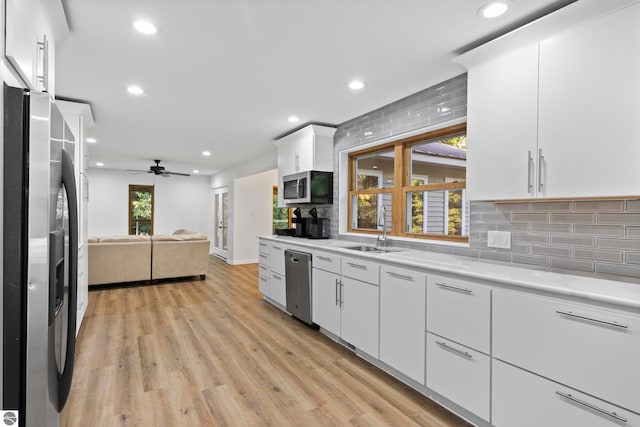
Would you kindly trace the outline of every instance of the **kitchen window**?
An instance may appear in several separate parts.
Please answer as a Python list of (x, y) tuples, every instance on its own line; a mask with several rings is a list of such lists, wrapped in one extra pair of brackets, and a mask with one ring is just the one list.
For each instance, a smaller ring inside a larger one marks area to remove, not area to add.
[(376, 233), (382, 230), (382, 213), (386, 212), (386, 224), (390, 235), (462, 242), (468, 242), (469, 209), (466, 197), (466, 124), (461, 124), (385, 144), (381, 146), (351, 153), (349, 157), (349, 232)]
[(155, 186), (137, 185), (129, 185), (129, 235), (153, 235), (154, 188)]

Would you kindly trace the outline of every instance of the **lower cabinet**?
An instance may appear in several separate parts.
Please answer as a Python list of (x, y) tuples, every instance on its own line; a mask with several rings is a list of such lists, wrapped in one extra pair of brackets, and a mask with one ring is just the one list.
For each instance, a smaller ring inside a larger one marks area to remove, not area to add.
[(341, 276), (337, 274), (322, 270), (317, 268), (312, 268), (312, 321), (334, 335), (340, 336), (341, 315), (340, 296), (340, 282)]
[(635, 427), (640, 426), (640, 416), (598, 399), (500, 361), (493, 358), (492, 393), (492, 424), (497, 427), (577, 426), (584, 427), (631, 426)]
[[(426, 342), (426, 386), (487, 421), (490, 419), (490, 397), (491, 357), (459, 344), (427, 332)], [(516, 423), (509, 426), (520, 426)]]
[(270, 296), (271, 292), (270, 287), (270, 273), (268, 267), (260, 265), (258, 274), (259, 284), (258, 288), (261, 293), (265, 296)]
[(269, 283), (270, 285), (270, 298), (279, 304), (284, 307), (286, 307), (286, 285), (285, 276), (275, 273), (271, 272)]
[(341, 338), (357, 348), (374, 357), (379, 358), (379, 286), (368, 283), (344, 277), (342, 279), (342, 287)]
[(417, 382), (425, 385), (425, 297), (426, 278), (425, 274), (389, 266), (382, 266), (380, 281), (380, 360)]

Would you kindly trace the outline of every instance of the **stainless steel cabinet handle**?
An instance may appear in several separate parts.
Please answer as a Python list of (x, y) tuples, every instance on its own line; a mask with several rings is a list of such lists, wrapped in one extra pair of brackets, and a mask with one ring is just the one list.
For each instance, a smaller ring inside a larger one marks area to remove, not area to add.
[(267, 281), (268, 279), (268, 278), (261, 275), (259, 276), (260, 280)]
[(543, 167), (544, 157), (542, 154), (542, 149), (539, 149), (538, 156), (538, 192), (541, 192), (543, 187), (542, 172)]
[(364, 265), (357, 264), (349, 262), (347, 264), (352, 267), (355, 268), (366, 270), (368, 268)]
[(611, 321), (599, 319), (578, 314), (568, 311), (560, 310), (556, 310), (556, 313), (567, 316), (580, 319), (598, 323), (616, 327), (625, 329), (629, 328), (627, 324), (623, 324), (616, 321)]
[(339, 289), (339, 280), (337, 279), (335, 279), (335, 305), (338, 306), (340, 301), (339, 298), (338, 294), (339, 292), (338, 287)]
[(318, 258), (320, 260), (324, 261), (331, 262), (331, 258), (323, 256), (317, 255), (316, 258)]
[(274, 279), (281, 280), (281, 277), (277, 275), (273, 274), (272, 276)]
[(344, 306), (343, 305), (343, 286), (344, 286), (341, 280), (339, 282), (340, 295), (339, 293), (340, 307)]
[(282, 248), (277, 246), (272, 246), (272, 248), (278, 250), (282, 250)]
[(267, 267), (263, 265), (260, 265), (259, 268), (263, 270), (267, 270)]
[(262, 258), (266, 259), (267, 257), (267, 255), (260, 254), (259, 257)]
[(456, 353), (470, 359), (472, 358), (472, 354), (469, 353), (455, 348), (450, 346), (443, 342), (437, 341), (435, 343), (446, 349)]
[(265, 243), (259, 243), (260, 246), (265, 247), (268, 245)]
[(531, 155), (531, 150), (529, 150), (528, 153), (528, 162), (527, 179), (528, 177), (527, 186), (527, 193), (531, 194), (533, 188), (532, 181), (532, 167), (533, 159)]
[(405, 275), (398, 273), (390, 271), (385, 272), (390, 276), (393, 277), (410, 281), (414, 281), (414, 277), (410, 275)]
[(471, 289), (454, 286), (442, 283), (436, 282), (436, 285), (446, 289), (458, 291), (470, 294), (472, 293), (472, 290)]
[(620, 416), (614, 412), (605, 410), (598, 407), (589, 403), (574, 397), (571, 394), (558, 391), (555, 391), (556, 394), (585, 407), (622, 422), (625, 423), (627, 422), (627, 419)]

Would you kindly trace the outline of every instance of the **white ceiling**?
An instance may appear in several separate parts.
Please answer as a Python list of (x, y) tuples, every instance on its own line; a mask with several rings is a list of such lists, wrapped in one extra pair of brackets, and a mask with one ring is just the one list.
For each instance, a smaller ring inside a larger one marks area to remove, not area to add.
[[(96, 125), (88, 133), (99, 140), (90, 146), (90, 163), (103, 162), (108, 169), (147, 169), (154, 159), (161, 159), (168, 170), (190, 173), (195, 168), (208, 175), (266, 155), (273, 155), (275, 138), (308, 122), (339, 124), (464, 72), (464, 68), (450, 60), (466, 49), (572, 1), (568, 0), (512, 0), (512, 9), (502, 17), (491, 20), (479, 18), (475, 13), (487, 0), (63, 0), (71, 32), (68, 39), (56, 44), (56, 96), (91, 103)], [(158, 34), (149, 37), (136, 32), (131, 25), (138, 18), (147, 18), (158, 26)], [(130, 96), (125, 89), (130, 83), (142, 86), (146, 93), (140, 97)], [(350, 80), (359, 78), (367, 85), (357, 93), (346, 87)], [(300, 122), (293, 125), (286, 120), (289, 115), (299, 116)], [(212, 157), (202, 157), (202, 150), (212, 151)]]

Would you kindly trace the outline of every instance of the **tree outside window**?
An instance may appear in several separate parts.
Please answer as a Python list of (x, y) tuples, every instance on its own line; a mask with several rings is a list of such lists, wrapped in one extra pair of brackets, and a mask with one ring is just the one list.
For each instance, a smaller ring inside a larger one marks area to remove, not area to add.
[(153, 235), (153, 218), (154, 196), (154, 186), (133, 185), (129, 185), (129, 227), (128, 234), (133, 235)]

